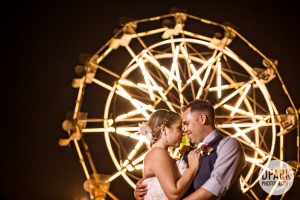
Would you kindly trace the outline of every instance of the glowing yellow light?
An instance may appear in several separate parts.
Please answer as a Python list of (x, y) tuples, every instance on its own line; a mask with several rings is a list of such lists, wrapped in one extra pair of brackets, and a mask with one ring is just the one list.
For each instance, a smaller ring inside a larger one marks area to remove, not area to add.
[(176, 69), (177, 67), (178, 69), (178, 65), (177, 61), (179, 52), (179, 46), (176, 46), (175, 51), (173, 55), (173, 61), (171, 67), (171, 73), (169, 74), (173, 75), (169, 77), (168, 84), (170, 85), (172, 84), (172, 80), (174, 75), (174, 73)]
[(234, 116), (234, 113), (235, 115), (237, 109), (240, 105), (244, 99), (246, 95), (251, 87), (251, 84), (248, 84), (247, 86), (240, 97), (239, 98), (238, 100), (234, 106), (234, 111), (233, 109), (230, 115), (230, 116)]
[[(206, 82), (210, 73), (211, 69), (211, 65), (210, 64), (207, 68), (207, 69), (203, 78), (203, 84), (204, 86)], [(203, 90), (203, 87), (200, 87), (196, 96), (196, 98), (200, 98), (201, 95)]]
[(250, 117), (253, 117), (259, 120), (263, 120), (264, 118), (262, 116), (253, 114), (253, 113), (248, 112), (244, 110), (236, 108), (227, 104), (224, 104), (223, 107), (229, 110), (234, 111), (235, 109), (235, 112), (241, 114), (246, 115)]
[(140, 165), (135, 165), (134, 169), (135, 167), (135, 170), (141, 170), (145, 167), (144, 166), (143, 164), (138, 164)]
[(150, 81), (149, 80), (150, 76), (147, 71), (145, 67), (144, 62), (142, 58), (139, 58), (138, 63), (142, 71), (143, 77), (144, 75), (144, 79), (146, 83), (146, 84), (148, 87), (149, 94), (152, 101), (155, 100), (155, 99), (152, 88), (151, 87)]
[(220, 86), (222, 85), (221, 82), (221, 64), (220, 59), (218, 59), (217, 66), (217, 87), (218, 89), (217, 96), (220, 100), (221, 96), (221, 90)]
[(263, 163), (264, 161), (260, 159), (247, 157), (245, 158), (247, 162), (256, 163)]

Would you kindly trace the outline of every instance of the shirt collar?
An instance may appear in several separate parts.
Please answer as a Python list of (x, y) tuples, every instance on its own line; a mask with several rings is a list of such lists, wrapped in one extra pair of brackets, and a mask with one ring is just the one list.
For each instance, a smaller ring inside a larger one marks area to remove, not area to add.
[(218, 133), (217, 129), (215, 129), (205, 137), (204, 140), (197, 145), (197, 148), (201, 146), (203, 144), (207, 144), (211, 142), (218, 134)]

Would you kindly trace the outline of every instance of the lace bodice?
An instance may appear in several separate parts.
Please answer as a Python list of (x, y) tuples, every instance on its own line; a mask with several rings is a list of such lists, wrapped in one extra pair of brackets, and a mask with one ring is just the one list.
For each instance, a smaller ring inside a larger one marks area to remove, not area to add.
[[(161, 187), (157, 178), (158, 177), (150, 177), (152, 178), (147, 178), (142, 182), (147, 185), (147, 190), (148, 188), (147, 195), (145, 196), (145, 200), (168, 200)], [(176, 161), (177, 166), (181, 176), (187, 167), (186, 163), (182, 159)]]

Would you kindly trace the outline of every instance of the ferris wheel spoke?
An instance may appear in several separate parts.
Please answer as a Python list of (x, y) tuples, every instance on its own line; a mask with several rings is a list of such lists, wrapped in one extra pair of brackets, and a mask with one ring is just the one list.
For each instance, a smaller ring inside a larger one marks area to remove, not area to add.
[(223, 105), (231, 99), (236, 95), (245, 89), (248, 85), (249, 84), (250, 84), (255, 80), (249, 80), (247, 84), (242, 85), (242, 86), (231, 93), (227, 95), (227, 96), (222, 99), (221, 100), (220, 102), (215, 105), (214, 106), (215, 110), (216, 109), (222, 105)]

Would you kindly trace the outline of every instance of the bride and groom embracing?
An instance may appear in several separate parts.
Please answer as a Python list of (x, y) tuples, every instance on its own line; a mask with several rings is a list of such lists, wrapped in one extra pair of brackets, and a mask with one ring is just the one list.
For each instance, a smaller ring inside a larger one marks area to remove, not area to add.
[[(197, 100), (191, 102), (183, 108), (182, 119), (179, 113), (162, 109), (153, 113), (148, 121), (147, 125), (151, 138), (151, 149), (144, 158), (144, 163), (143, 178), (137, 182), (134, 195), (137, 200), (147, 200), (182, 199), (186, 200), (203, 199), (243, 199), (243, 194), (240, 187), (239, 179), (245, 163), (244, 150), (236, 138), (221, 136), (215, 126), (215, 110), (208, 100)], [(168, 150), (170, 146), (175, 147), (179, 147), (184, 134), (189, 136), (191, 144), (195, 145), (197, 148), (191, 150), (177, 161), (170, 156)], [(211, 152), (205, 153), (205, 150), (212, 150)], [(182, 165), (183, 161), (187, 165)]]

